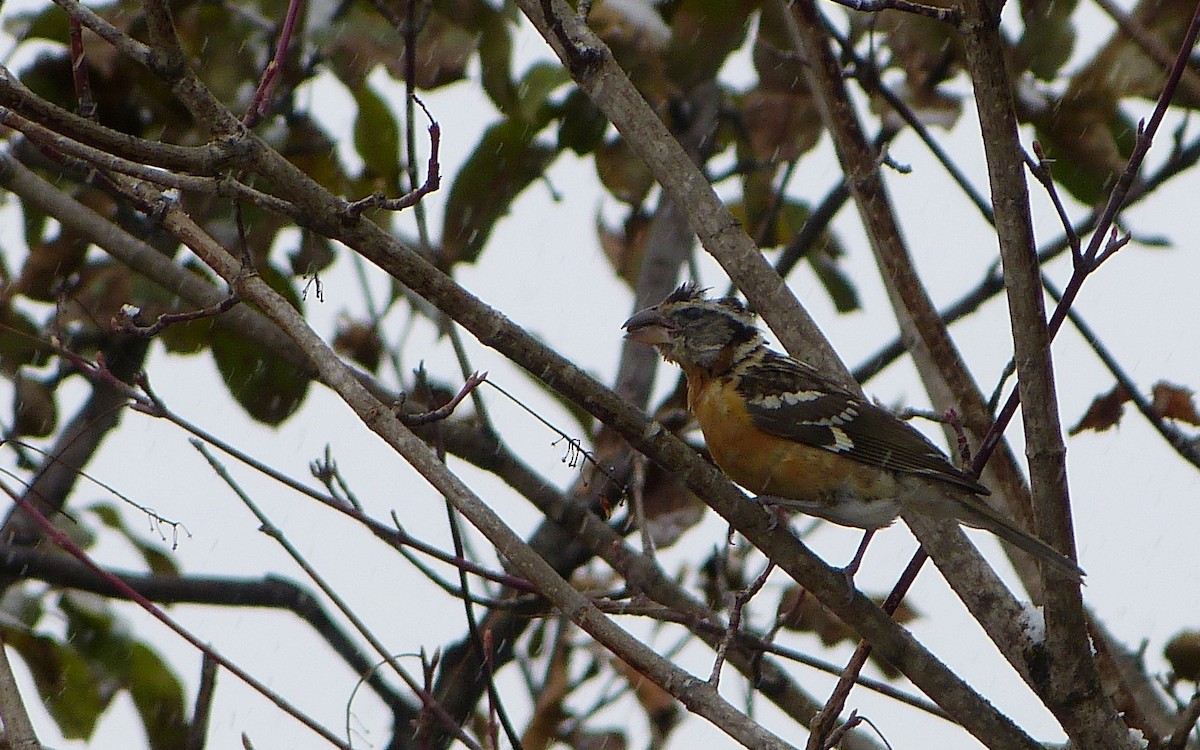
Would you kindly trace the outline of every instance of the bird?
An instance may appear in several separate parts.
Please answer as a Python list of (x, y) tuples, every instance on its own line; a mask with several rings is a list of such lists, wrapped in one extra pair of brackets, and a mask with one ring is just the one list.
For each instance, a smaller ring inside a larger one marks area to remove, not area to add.
[(960, 469), (923, 434), (887, 410), (840, 385), (808, 363), (770, 349), (750, 310), (734, 297), (709, 299), (698, 285), (685, 282), (660, 303), (636, 313), (623, 324), (627, 339), (654, 347), (665, 360), (679, 365), (687, 378), (687, 407), (698, 423), (713, 461), (730, 479), (765, 502), (791, 508), (842, 525), (873, 531), (890, 525), (904, 509), (985, 529), (1077, 581), (1084, 575), (1078, 564), (1041, 540), (1024, 531), (981, 498), (991, 492), (974, 477)]

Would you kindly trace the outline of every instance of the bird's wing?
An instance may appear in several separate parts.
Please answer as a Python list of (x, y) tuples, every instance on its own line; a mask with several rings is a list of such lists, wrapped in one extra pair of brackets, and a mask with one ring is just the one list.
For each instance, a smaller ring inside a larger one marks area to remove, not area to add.
[(953, 465), (943, 452), (919, 432), (891, 414), (833, 383), (807, 364), (763, 348), (762, 355), (748, 362), (740, 370), (736, 386), (745, 399), (752, 419), (758, 428), (771, 434), (834, 452), (864, 463), (899, 472), (919, 475), (954, 485), (978, 494), (990, 494), (985, 487)]

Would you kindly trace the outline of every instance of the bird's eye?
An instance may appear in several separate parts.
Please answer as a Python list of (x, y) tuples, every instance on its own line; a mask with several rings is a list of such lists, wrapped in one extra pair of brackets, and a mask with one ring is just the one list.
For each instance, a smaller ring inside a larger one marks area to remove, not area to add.
[(696, 321), (708, 315), (708, 311), (700, 308), (690, 307), (688, 308), (683, 308), (676, 312), (675, 316), (684, 321)]

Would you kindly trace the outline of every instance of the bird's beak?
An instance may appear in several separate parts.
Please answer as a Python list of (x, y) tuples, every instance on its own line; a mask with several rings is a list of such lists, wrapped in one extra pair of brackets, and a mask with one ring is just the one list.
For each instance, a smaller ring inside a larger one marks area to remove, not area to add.
[(626, 331), (625, 338), (640, 343), (650, 345), (664, 345), (671, 341), (670, 332), (671, 326), (669, 320), (654, 308), (648, 308), (633, 315), (622, 326)]

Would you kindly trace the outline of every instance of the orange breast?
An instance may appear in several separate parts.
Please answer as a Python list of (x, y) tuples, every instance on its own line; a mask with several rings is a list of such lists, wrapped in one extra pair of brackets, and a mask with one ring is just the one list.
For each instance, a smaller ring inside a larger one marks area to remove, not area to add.
[(742, 400), (728, 379), (700, 380), (696, 388), (689, 377), (689, 406), (697, 418), (714, 461), (733, 481), (756, 495), (767, 495), (801, 503), (804, 511), (842, 524), (870, 528), (888, 525), (896, 514), (897, 482), (890, 472), (882, 471), (824, 449), (771, 435), (754, 426)]

